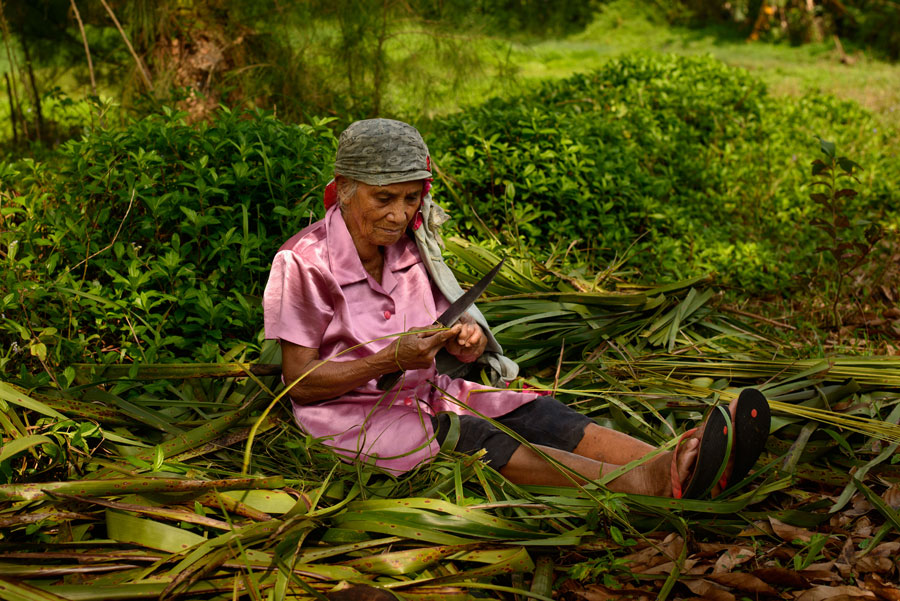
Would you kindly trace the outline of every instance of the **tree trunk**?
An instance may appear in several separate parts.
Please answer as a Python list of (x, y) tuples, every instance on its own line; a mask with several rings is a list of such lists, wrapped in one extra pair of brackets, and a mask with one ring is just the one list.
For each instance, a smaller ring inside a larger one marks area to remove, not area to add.
[(6, 73), (4, 74), (9, 100), (11, 125), (12, 123), (13, 140), (14, 144), (18, 142), (16, 115), (15, 106), (9, 75)]
[(25, 58), (25, 63), (31, 86), (33, 96), (36, 115), (36, 140), (42, 140), (42, 134), (45, 130), (40, 95), (38, 91), (32, 63), (26, 40), (26, 36), (21, 36), (21, 42)]
[(819, 18), (816, 17), (814, 0), (806, 0), (805, 6), (809, 21), (809, 34), (812, 41), (818, 42), (824, 39), (824, 29)]
[(23, 137), (27, 139), (29, 138), (27, 122), (24, 118), (24, 114), (21, 110), (21, 103), (18, 96), (18, 91), (16, 86), (15, 75), (17, 68), (17, 62), (10, 46), (10, 41), (11, 37), (5, 15), (3, 2), (0, 0), (0, 28), (3, 34), (3, 39), (9, 65), (11, 77), (7, 74), (7, 81), (10, 91), (10, 102), (15, 107), (11, 112), (15, 115), (17, 107), (19, 113), (22, 117), (21, 121)]

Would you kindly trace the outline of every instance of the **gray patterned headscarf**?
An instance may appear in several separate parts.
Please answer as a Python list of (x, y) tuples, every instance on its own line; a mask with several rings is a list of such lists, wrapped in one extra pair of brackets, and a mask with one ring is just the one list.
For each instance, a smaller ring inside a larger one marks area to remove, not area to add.
[(419, 132), (412, 126), (406, 123), (389, 119), (378, 118), (353, 122), (340, 134), (334, 170), (336, 174), (371, 185), (381, 186), (396, 183), (432, 178), (428, 149)]

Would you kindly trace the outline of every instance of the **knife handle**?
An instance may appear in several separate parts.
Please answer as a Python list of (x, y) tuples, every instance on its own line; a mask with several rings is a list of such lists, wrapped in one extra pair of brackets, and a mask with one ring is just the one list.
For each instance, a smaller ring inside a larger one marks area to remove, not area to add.
[(391, 373), (385, 374), (379, 377), (377, 383), (377, 388), (382, 391), (388, 391), (394, 388), (403, 376), (404, 372), (402, 371), (397, 371)]

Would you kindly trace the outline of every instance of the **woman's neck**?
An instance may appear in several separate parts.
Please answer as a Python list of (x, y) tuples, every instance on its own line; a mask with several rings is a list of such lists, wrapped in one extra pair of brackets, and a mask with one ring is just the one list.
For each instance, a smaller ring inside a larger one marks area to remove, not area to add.
[(384, 260), (384, 247), (370, 244), (364, 240), (358, 237), (352, 237), (353, 242), (365, 270), (380, 284), (382, 279)]
[(364, 269), (381, 285), (384, 265), (384, 247), (375, 247), (376, 251), (374, 255), (369, 257), (363, 257), (361, 253), (360, 255)]

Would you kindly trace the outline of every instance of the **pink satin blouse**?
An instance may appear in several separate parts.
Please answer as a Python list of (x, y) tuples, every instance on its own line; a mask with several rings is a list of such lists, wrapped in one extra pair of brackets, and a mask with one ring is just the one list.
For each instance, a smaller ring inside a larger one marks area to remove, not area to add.
[[(405, 236), (386, 250), (381, 284), (365, 271), (338, 207), (328, 209), (325, 218), (300, 231), (283, 245), (274, 258), (263, 300), (266, 338), (283, 340), (319, 350), (319, 358), (341, 362), (368, 356), (391, 344), (394, 338), (383, 338), (419, 326), (429, 326), (448, 304), (441, 293), (432, 285), (414, 241)], [(459, 402), (488, 417), (501, 416), (534, 399), (538, 394), (483, 387), (479, 384), (438, 374), (434, 366), (428, 369), (407, 371), (401, 385), (387, 394), (377, 389), (375, 379), (339, 398), (306, 405), (293, 404), (294, 417), (304, 432), (321, 439), (347, 460), (373, 462), (381, 468), (399, 474), (433, 458), (439, 447), (434, 438), (430, 417), (439, 412), (472, 413)]]

